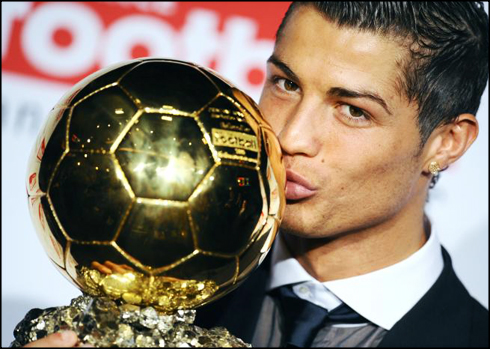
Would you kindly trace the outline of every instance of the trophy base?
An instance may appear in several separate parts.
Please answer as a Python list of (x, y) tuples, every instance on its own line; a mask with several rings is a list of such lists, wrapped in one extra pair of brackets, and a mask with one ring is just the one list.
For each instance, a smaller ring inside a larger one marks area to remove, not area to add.
[(32, 309), (16, 327), (14, 331), (15, 340), (11, 343), (11, 347), (20, 347), (58, 331), (67, 330), (72, 330), (76, 332), (81, 342), (88, 343), (96, 347), (251, 347), (251, 345), (232, 335), (224, 327), (217, 327), (210, 329), (204, 329), (193, 324), (195, 317), (196, 310), (179, 310), (172, 314), (164, 314), (151, 307), (144, 307), (128, 304), (119, 304), (108, 298), (83, 295), (72, 299), (70, 306), (48, 308), (44, 310), (38, 309)]

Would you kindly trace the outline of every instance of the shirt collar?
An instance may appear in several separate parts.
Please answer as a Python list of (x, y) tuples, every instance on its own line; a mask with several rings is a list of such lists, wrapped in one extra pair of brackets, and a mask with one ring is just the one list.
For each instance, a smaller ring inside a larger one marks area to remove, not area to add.
[[(289, 252), (280, 234), (274, 245), (271, 258), (271, 276), (267, 286), (268, 290), (288, 284), (294, 284), (317, 285), (312, 288), (318, 290), (319, 284), (324, 286), (321, 290), (326, 294), (316, 297), (318, 301), (307, 299), (314, 303), (330, 310), (336, 299), (343, 301), (362, 316), (384, 329), (389, 330), (417, 303), (436, 281), (443, 269), (443, 262), (441, 248), (436, 232), (432, 229), (429, 239), (419, 250), (404, 260), (388, 267), (370, 273), (348, 278), (320, 283), (309, 274)], [(330, 302), (321, 304), (323, 300), (330, 300)]]

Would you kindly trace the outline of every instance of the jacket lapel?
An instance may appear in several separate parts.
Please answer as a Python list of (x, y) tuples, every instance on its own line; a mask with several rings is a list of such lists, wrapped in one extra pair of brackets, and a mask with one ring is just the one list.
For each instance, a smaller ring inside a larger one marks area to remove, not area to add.
[(468, 293), (454, 273), (450, 257), (446, 250), (442, 248), (444, 263), (443, 271), (433, 286), (411, 310), (388, 332), (380, 343), (379, 347), (412, 346), (460, 347), (468, 346), (470, 342), (469, 336), (470, 332), (471, 316), (470, 311), (472, 307), (470, 303), (471, 299)]

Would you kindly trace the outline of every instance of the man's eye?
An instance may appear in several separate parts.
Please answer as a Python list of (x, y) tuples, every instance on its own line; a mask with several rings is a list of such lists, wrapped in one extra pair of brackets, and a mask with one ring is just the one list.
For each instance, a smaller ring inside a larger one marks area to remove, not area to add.
[(349, 117), (353, 118), (357, 118), (366, 117), (366, 115), (362, 109), (349, 105), (343, 105), (342, 107), (341, 105), (342, 112)]
[(360, 117), (365, 116), (364, 112), (360, 109), (353, 106), (349, 106), (349, 112), (351, 116), (356, 117)]
[(295, 92), (299, 87), (298, 85), (291, 81), (287, 79), (283, 78), (277, 78), (275, 82), (282, 90), (289, 92)]
[(348, 104), (341, 103), (338, 107), (338, 113), (345, 121), (351, 125), (358, 126), (368, 126), (371, 124), (372, 120), (371, 116), (366, 112), (362, 109)]
[(285, 80), (284, 82), (284, 86), (287, 91), (294, 91), (296, 90), (298, 86), (293, 82), (288, 80)]

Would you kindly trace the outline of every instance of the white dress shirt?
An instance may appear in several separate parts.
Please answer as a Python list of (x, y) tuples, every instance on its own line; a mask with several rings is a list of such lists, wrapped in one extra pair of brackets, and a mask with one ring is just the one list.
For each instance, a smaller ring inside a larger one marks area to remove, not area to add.
[[(420, 300), (436, 281), (443, 269), (443, 261), (440, 243), (432, 226), (432, 231), (428, 240), (420, 249), (404, 260), (388, 267), (365, 274), (348, 278), (321, 283), (310, 275), (289, 252), (280, 235), (273, 247), (271, 265), (271, 277), (267, 286), (267, 290), (294, 283), (293, 290), (298, 296), (330, 311), (335, 308), (343, 302), (365, 318), (384, 329), (389, 330)], [(360, 325), (340, 325), (346, 327)]]

